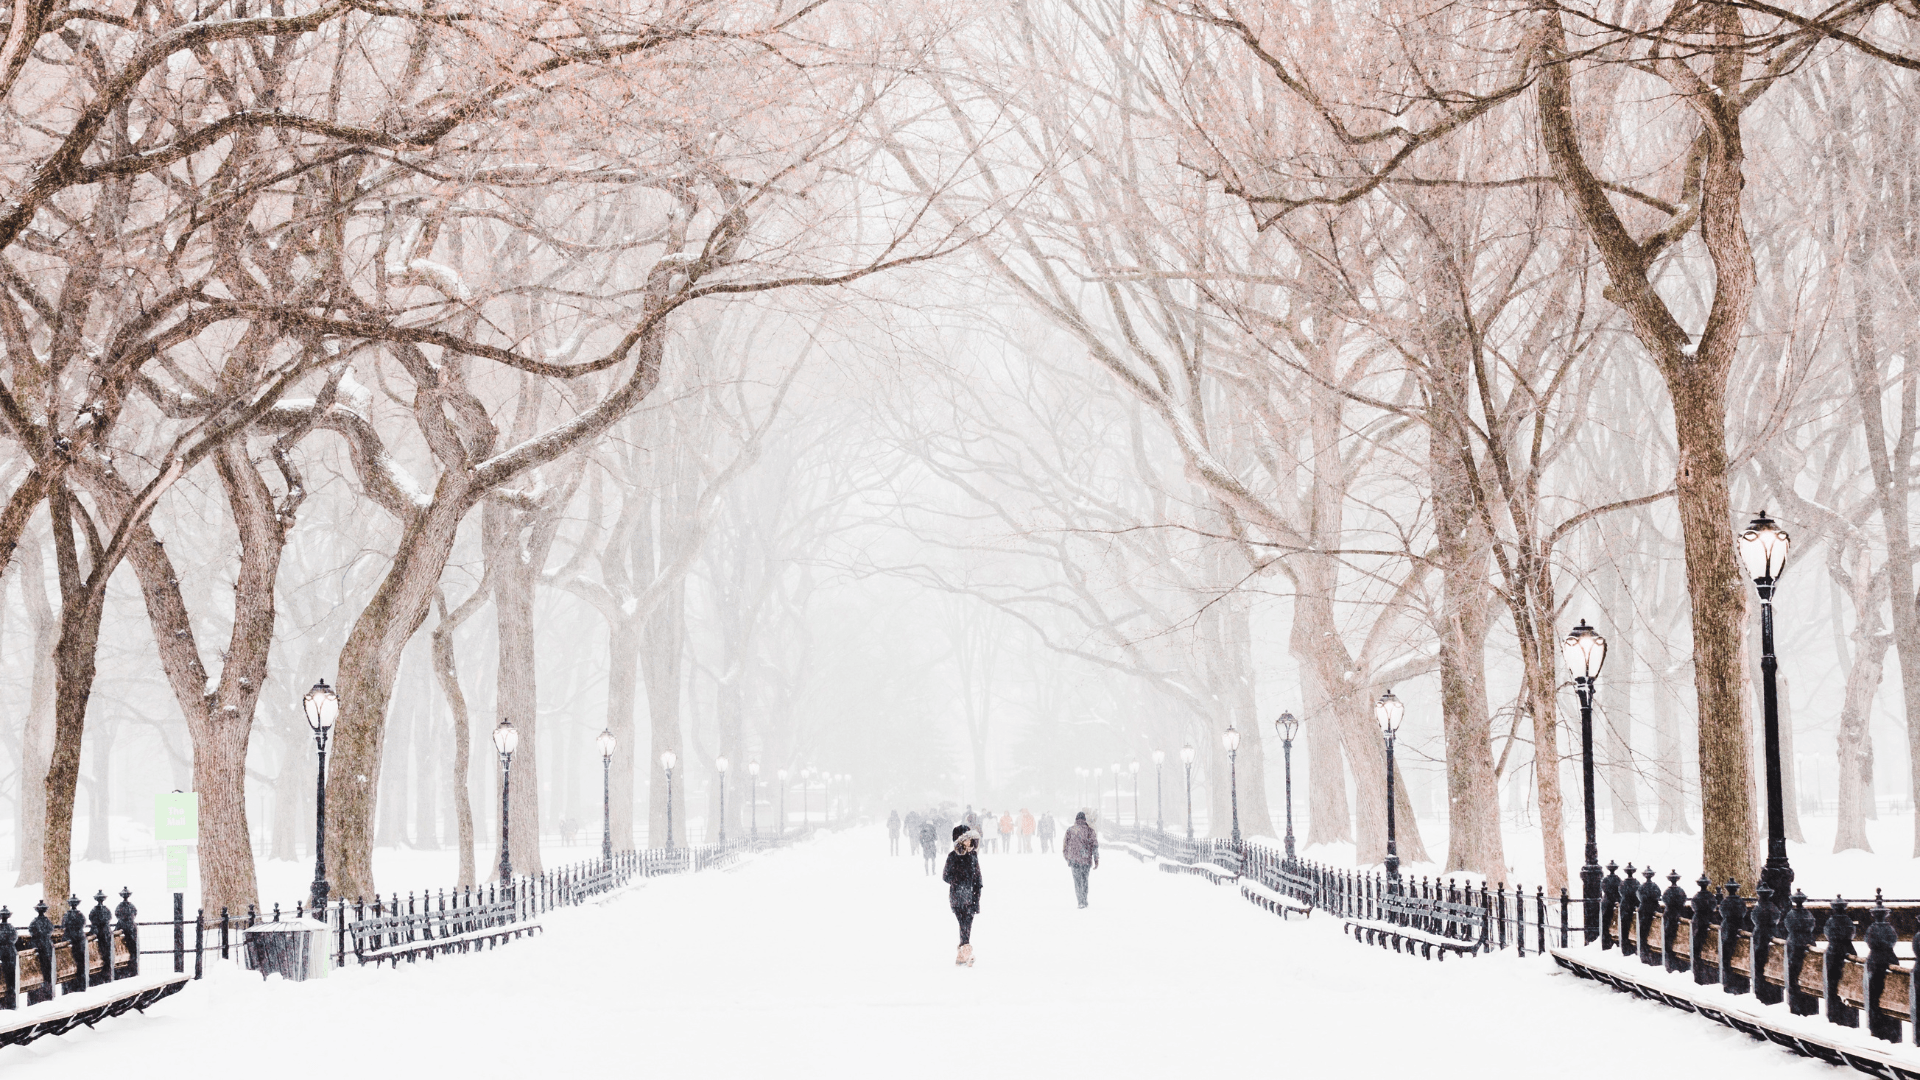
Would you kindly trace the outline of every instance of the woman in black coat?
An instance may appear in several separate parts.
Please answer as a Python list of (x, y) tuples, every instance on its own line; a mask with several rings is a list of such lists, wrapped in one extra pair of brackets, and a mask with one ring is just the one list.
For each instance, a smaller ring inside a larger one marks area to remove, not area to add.
[(953, 827), (954, 847), (947, 857), (942, 878), (949, 885), (949, 902), (959, 924), (960, 944), (956, 959), (956, 965), (973, 966), (973, 952), (970, 942), (970, 933), (973, 920), (980, 910), (980, 894), (983, 887), (978, 858), (979, 834), (963, 825)]

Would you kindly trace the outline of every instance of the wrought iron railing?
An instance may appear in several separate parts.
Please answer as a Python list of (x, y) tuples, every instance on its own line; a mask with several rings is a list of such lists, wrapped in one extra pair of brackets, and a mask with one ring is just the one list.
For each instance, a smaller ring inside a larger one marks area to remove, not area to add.
[(1517, 955), (1544, 954), (1551, 944), (1567, 942), (1570, 901), (1566, 889), (1553, 898), (1537, 885), (1530, 894), (1523, 886), (1411, 876), (1392, 878), (1383, 873), (1337, 868), (1306, 860), (1286, 858), (1283, 850), (1262, 840), (1186, 839), (1136, 825), (1112, 828), (1117, 837), (1164, 860), (1188, 866), (1209, 865), (1309, 909), (1322, 911), (1346, 921), (1346, 929), (1360, 942), (1425, 956), (1468, 955), (1511, 950)]
[[(1840, 1064), (1827, 1042), (1788, 1022), (1775, 1025), (1770, 1008), (1755, 1008), (1736, 1018), (1717, 1005), (1689, 999), (1682, 988), (1649, 976), (1634, 977), (1633, 967), (1605, 957), (1611, 951), (1638, 960), (1643, 967), (1690, 975), (1692, 983), (1750, 999), (1759, 1006), (1784, 1006), (1782, 1018), (1822, 1015), (1836, 1027), (1859, 1028), (1863, 1019), (1871, 1037), (1888, 1042), (1920, 1041), (1920, 960), (1915, 960), (1916, 936), (1920, 934), (1920, 900), (1846, 899), (1811, 901), (1797, 889), (1784, 905), (1741, 895), (1737, 881), (1716, 887), (1702, 874), (1690, 894), (1677, 871), (1669, 871), (1661, 889), (1654, 870), (1609, 865), (1601, 890), (1598, 939), (1585, 947), (1558, 949), (1555, 959), (1574, 973), (1718, 1019), (1786, 1046)], [(1848, 1063), (1875, 1072), (1848, 1056)]]

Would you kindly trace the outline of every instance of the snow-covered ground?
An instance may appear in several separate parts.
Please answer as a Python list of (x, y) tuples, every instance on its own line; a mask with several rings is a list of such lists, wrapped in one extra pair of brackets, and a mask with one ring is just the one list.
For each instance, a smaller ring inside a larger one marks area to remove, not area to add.
[(1077, 911), (1067, 870), (1056, 855), (985, 855), (983, 912), (975, 926), (976, 968), (954, 968), (955, 931), (942, 886), (913, 856), (888, 857), (883, 831), (867, 827), (752, 859), (729, 871), (653, 880), (600, 906), (549, 914), (543, 936), (494, 951), (390, 969), (348, 969), (319, 982), (286, 985), (225, 967), (147, 1013), (0, 1053), (7, 1080), (80, 1076), (237, 1077), (645, 1075), (675, 1077), (1156, 1077), (1209, 1075), (1617, 1077), (1623, 1058), (1582, 1047), (1592, 1040), (1631, 1048), (1631, 1059), (1677, 1075), (1834, 1076), (1834, 1071), (1697, 1018), (1609, 991), (1560, 972), (1546, 958), (1497, 956), (1436, 963), (1365, 948), (1340, 935), (1337, 920), (1284, 921), (1194, 877), (1161, 873), (1113, 850), (1093, 877), (1092, 907)]

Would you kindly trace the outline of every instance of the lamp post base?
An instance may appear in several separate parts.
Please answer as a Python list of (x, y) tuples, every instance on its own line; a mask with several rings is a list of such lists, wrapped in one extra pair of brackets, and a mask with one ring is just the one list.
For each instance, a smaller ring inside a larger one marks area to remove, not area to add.
[(1768, 859), (1760, 874), (1759, 887), (1771, 889), (1770, 903), (1777, 909), (1783, 911), (1789, 906), (1795, 874), (1785, 856), (1773, 856)]
[(1582, 889), (1583, 919), (1583, 933), (1586, 942), (1590, 944), (1598, 940), (1600, 933), (1601, 895), (1603, 872), (1597, 863), (1588, 863), (1581, 868), (1580, 877)]

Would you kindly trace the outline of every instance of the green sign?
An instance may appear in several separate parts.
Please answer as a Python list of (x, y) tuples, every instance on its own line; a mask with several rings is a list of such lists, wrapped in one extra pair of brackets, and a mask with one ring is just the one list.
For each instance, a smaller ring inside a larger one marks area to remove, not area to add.
[(182, 844), (166, 848), (166, 887), (171, 890), (183, 890), (189, 887), (189, 876), (194, 848)]
[(198, 796), (196, 792), (156, 794), (154, 831), (156, 840), (161, 844), (176, 843), (196, 843), (198, 838), (197, 831)]

